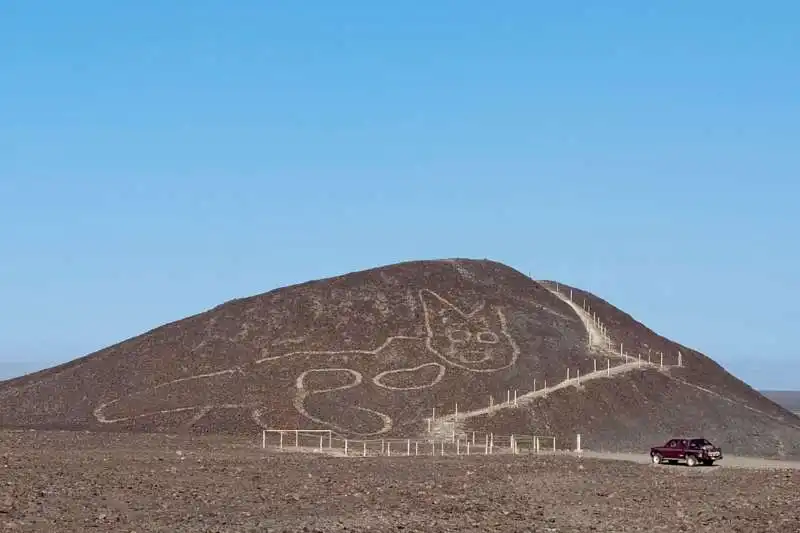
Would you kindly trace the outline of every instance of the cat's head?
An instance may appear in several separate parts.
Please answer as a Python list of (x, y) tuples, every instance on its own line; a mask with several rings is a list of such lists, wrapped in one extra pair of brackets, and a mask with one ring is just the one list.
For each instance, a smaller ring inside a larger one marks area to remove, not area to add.
[(519, 353), (519, 349), (507, 330), (504, 316), (499, 308), (481, 306), (468, 314), (439, 295), (429, 290), (422, 290), (420, 294), (425, 316), (428, 349), (435, 353), (449, 364), (475, 372), (491, 372), (507, 368), (516, 363)]

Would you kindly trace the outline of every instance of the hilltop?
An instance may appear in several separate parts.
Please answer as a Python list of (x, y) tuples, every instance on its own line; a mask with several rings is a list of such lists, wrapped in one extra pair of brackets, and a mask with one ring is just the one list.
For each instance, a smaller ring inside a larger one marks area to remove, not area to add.
[(585, 446), (596, 449), (638, 450), (678, 433), (701, 433), (737, 454), (800, 456), (800, 419), (742, 382), (706, 356), (660, 336), (605, 301), (585, 291), (547, 281), (539, 282), (497, 262), (458, 259), (407, 262), (296, 285), (228, 302), (210, 310), (166, 325), (65, 364), (0, 383), (0, 426), (57, 429), (256, 434), (259, 428), (320, 428), (357, 439), (425, 434), (433, 411), (432, 431), (488, 431), (556, 436), (564, 447), (572, 444), (576, 431), (585, 435)]

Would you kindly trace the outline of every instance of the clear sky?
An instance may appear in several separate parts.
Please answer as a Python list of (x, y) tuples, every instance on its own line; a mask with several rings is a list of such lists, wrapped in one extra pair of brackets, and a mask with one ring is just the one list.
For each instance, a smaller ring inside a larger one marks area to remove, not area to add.
[(405, 260), (450, 257), (492, 258), (541, 278), (557, 279), (596, 292), (662, 334), (703, 351), (757, 388), (800, 388), (799, 315), (800, 280), (800, 3), (789, 1), (517, 1), (437, 0), (396, 2), (358, 1), (25, 1), (0, 5), (0, 366), (6, 374), (66, 361), (228, 300), (299, 282)]

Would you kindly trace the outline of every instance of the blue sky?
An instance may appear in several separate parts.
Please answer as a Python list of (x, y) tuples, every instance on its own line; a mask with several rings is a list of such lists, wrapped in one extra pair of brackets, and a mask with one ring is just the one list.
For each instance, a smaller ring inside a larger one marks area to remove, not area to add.
[(405, 260), (448, 257), (492, 258), (541, 278), (557, 279), (594, 291), (659, 332), (703, 351), (757, 388), (800, 388), (800, 360), (797, 348), (800, 206), (800, 5), (794, 2), (486, 1), (140, 1), (132, 2), (27, 0), (0, 7), (0, 369), (9, 374), (65, 361), (231, 299), (294, 283)]

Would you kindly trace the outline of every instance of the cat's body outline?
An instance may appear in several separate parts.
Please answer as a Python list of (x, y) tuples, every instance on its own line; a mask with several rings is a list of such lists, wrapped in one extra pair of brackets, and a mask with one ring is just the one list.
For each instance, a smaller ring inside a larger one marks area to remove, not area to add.
[[(518, 361), (520, 349), (510, 332), (502, 307), (491, 306), (492, 313), (480, 313), (486, 309), (485, 301), (469, 312), (465, 312), (445, 298), (430, 289), (420, 289), (417, 294), (422, 304), (425, 334), (420, 337), (401, 335), (388, 335), (380, 345), (372, 349), (326, 350), (296, 350), (275, 356), (265, 356), (263, 350), (255, 361), (214, 372), (180, 378), (100, 404), (94, 411), (95, 418), (101, 423), (112, 424), (162, 414), (190, 411), (198, 411), (190, 422), (195, 423), (214, 409), (232, 409), (249, 408), (251, 417), (258, 426), (268, 428), (262, 419), (264, 415), (263, 403), (255, 402), (216, 404), (212, 403), (151, 411), (130, 416), (108, 418), (104, 413), (105, 409), (125, 399), (158, 391), (176, 384), (194, 380), (212, 380), (224, 377), (246, 376), (267, 364), (289, 358), (322, 356), (373, 357), (380, 363), (382, 353), (406, 342), (421, 343), (427, 355), (438, 359), (425, 361), (415, 367), (388, 368), (369, 377), (372, 383), (387, 390), (403, 391), (428, 389), (439, 383), (447, 372), (448, 367), (479, 373), (497, 372), (511, 367)], [(292, 404), (299, 413), (313, 422), (333, 428), (343, 433), (356, 434), (363, 437), (380, 435), (392, 430), (393, 419), (384, 413), (359, 406), (352, 407), (376, 415), (383, 423), (378, 431), (355, 432), (330, 421), (315, 416), (306, 409), (306, 399), (319, 394), (335, 394), (362, 385), (365, 378), (362, 371), (342, 366), (335, 367), (307, 368), (296, 377)], [(380, 381), (388, 375), (434, 365), (439, 368), (436, 377), (430, 383), (404, 388), (388, 387)], [(305, 387), (304, 379), (311, 373), (326, 371), (344, 372), (359, 376), (350, 385), (310, 391)], [(481, 350), (483, 357), (469, 358), (465, 355), (465, 346), (476, 343)], [(500, 353), (500, 364), (493, 363), (496, 358), (491, 355), (494, 347), (504, 343), (511, 353)], [(482, 324), (484, 329), (476, 333), (465, 327), (472, 323)], [(488, 324), (495, 319), (499, 331), (495, 332)]]

